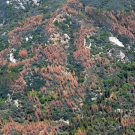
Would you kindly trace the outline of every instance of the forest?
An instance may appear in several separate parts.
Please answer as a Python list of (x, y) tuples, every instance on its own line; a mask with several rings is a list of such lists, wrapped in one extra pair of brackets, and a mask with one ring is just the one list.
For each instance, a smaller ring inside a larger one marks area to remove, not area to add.
[[(0, 8), (0, 23), (3, 23), (0, 27), (0, 114), (0, 135), (87, 135), (93, 135), (97, 134), (106, 135), (130, 135), (135, 134), (135, 48), (135, 2), (130, 0), (126, 1), (117, 1), (117, 6), (112, 2), (107, 0), (95, 1), (70, 0), (66, 1), (62, 0), (39, 0), (38, 3), (21, 1), (25, 9), (21, 8), (20, 3), (15, 0), (10, 0), (10, 4), (4, 3), (4, 1), (0, 2), (4, 6)], [(114, 37), (124, 46), (120, 46), (115, 42), (109, 41), (110, 37)]]

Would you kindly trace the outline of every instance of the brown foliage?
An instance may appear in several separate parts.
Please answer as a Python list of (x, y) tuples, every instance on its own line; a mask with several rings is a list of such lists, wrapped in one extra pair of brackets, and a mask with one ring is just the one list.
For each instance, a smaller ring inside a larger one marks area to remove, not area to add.
[(108, 106), (108, 112), (111, 113), (111, 106)]
[(78, 87), (78, 84), (76, 80), (74, 82), (74, 86), (77, 87)]
[(38, 72), (38, 68), (34, 68), (34, 71), (36, 75)]
[(79, 31), (74, 33), (73, 36), (75, 37), (74, 44), (77, 48), (77, 49), (81, 49), (84, 45), (84, 39), (86, 35), (89, 35), (93, 33), (94, 31), (95, 33), (95, 29), (91, 28), (93, 29), (85, 29), (84, 26), (81, 26), (80, 30)]
[(72, 9), (69, 7), (68, 9), (68, 13), (73, 14), (76, 16), (78, 15), (78, 12), (76, 10)]
[(110, 10), (109, 17), (115, 21), (117, 24), (117, 20), (115, 16), (114, 15), (113, 16), (114, 12), (113, 10), (113, 15), (111, 11)]
[(54, 66), (50, 65), (52, 66), (49, 66), (47, 67), (48, 71), (50, 74), (54, 74)]
[(91, 28), (93, 29), (86, 29), (82, 26), (79, 31), (74, 33), (73, 36), (75, 37), (74, 44), (77, 49), (78, 50), (74, 52), (73, 55), (73, 56), (75, 60), (80, 60), (78, 61), (82, 62), (83, 67), (85, 67), (89, 66), (89, 60), (88, 60), (90, 56), (90, 54), (89, 50), (84, 47), (84, 39), (86, 35), (90, 35), (91, 33), (95, 32), (95, 29)]
[[(112, 31), (118, 30), (118, 34), (121, 35), (123, 35), (127, 37), (132, 40), (135, 40), (134, 34), (133, 34), (135, 31), (135, 20), (134, 22), (135, 12), (133, 10), (128, 12), (128, 13), (123, 12), (125, 11), (119, 11), (116, 13), (115, 14), (114, 10), (110, 10), (112, 11), (104, 11), (103, 14), (104, 17), (107, 16), (110, 18), (109, 24), (110, 24)], [(88, 14), (93, 14), (94, 12), (94, 10), (97, 14), (100, 13), (100, 10), (93, 7), (90, 7), (86, 6), (85, 9), (85, 13)], [(103, 22), (101, 20), (100, 23), (105, 24), (103, 23), (105, 22), (101, 23)], [(96, 19), (92, 20), (95, 21), (95, 20), (97, 21)], [(104, 22), (105, 21), (104, 19), (103, 19)]]
[(54, 13), (51, 14), (51, 18), (52, 18), (56, 17), (59, 11), (60, 11), (59, 7), (58, 9), (56, 9)]
[(135, 90), (135, 81), (133, 85), (134, 87)]
[(109, 23), (111, 26), (112, 31), (114, 31), (119, 27), (118, 24), (119, 23), (113, 23), (115, 22), (111, 21)]
[(118, 32), (119, 35), (123, 35), (128, 37), (129, 38), (133, 40), (135, 39), (134, 35), (128, 30), (127, 31), (127, 27), (126, 29), (124, 25), (124, 27), (120, 26)]
[(50, 19), (46, 19), (43, 23), (45, 24), (45, 31), (49, 34), (51, 34), (55, 32), (55, 25), (53, 24), (52, 23), (55, 17), (56, 13), (52, 14), (51, 13), (51, 18)]
[(104, 110), (104, 108), (102, 103), (100, 103), (100, 108), (103, 112)]
[(128, 126), (133, 127), (134, 126), (135, 118), (134, 117), (132, 118), (130, 117), (126, 118), (122, 118), (122, 115), (121, 117), (121, 124), (123, 128), (128, 127)]
[(62, 95), (63, 99), (64, 97), (68, 97), (68, 92), (67, 91), (63, 91)]
[(11, 116), (9, 116), (9, 121), (12, 122), (13, 122), (13, 120)]
[(113, 69), (112, 67), (109, 67), (109, 72), (112, 73)]
[(74, 97), (75, 92), (71, 87), (70, 89), (72, 97), (73, 95)]
[(21, 46), (21, 42), (19, 42), (17, 43), (20, 48)]
[(97, 8), (91, 7), (86, 6), (85, 9), (86, 14), (87, 13), (92, 10)]
[(75, 74), (74, 69), (72, 75), (75, 76)]
[(48, 81), (47, 80), (45, 86), (48, 87), (50, 87), (50, 85)]
[(18, 57), (27, 57), (27, 50), (25, 48), (24, 50), (20, 50), (18, 55), (20, 56)]
[(74, 134), (76, 135), (86, 135), (85, 131), (81, 131), (80, 128), (77, 133)]
[(118, 71), (118, 68), (116, 66), (115, 70)]
[[(57, 132), (58, 130), (57, 126), (54, 127), (49, 124), (50, 123), (45, 122), (41, 122), (33, 123), (35, 122), (27, 123), (26, 122), (22, 125), (21, 125), (12, 121), (13, 122), (11, 122), (4, 124), (1, 130), (1, 134), (4, 134), (2, 135), (7, 134), (7, 135), (10, 134), (14, 134), (15, 130), (18, 134), (22, 132), (23, 132), (24, 135), (29, 134), (33, 135), (34, 134), (38, 135), (45, 134), (43, 135), (48, 135), (50, 131), (50, 135)], [(38, 121), (39, 118), (37, 110), (35, 114)], [(29, 119), (32, 117), (30, 116), (27, 118)]]
[[(55, 45), (50, 45), (52, 46), (48, 45), (47, 46), (41, 53), (43, 53), (41, 54), (48, 58), (48, 62), (52, 63), (56, 65), (60, 65), (58, 64), (62, 65), (63, 65), (63, 64), (66, 60), (66, 54), (65, 56), (64, 52), (65, 54), (64, 49), (62, 49), (59, 45), (59, 44)], [(60, 57), (61, 55), (62, 57), (63, 58)]]
[(69, 4), (73, 4), (77, 5), (75, 4), (80, 3), (76, 0), (70, 0), (66, 2), (68, 3), (64, 5), (63, 4), (61, 9), (64, 11), (67, 9)]
[(16, 91), (22, 90), (22, 87), (20, 85), (14, 84), (15, 85), (11, 85), (11, 89), (14, 90), (18, 90)]
[(98, 106), (95, 104), (94, 103), (91, 107), (91, 111), (94, 113), (98, 111)]
[(82, 87), (77, 90), (77, 94), (82, 98), (84, 98), (84, 92), (86, 91), (86, 87), (84, 86), (80, 86)]
[(114, 57), (111, 57), (111, 61), (112, 63), (114, 59), (112, 58)]
[(21, 46), (21, 42), (16, 42), (19, 40), (21, 41), (21, 37), (23, 33), (27, 30), (29, 30), (33, 28), (35, 26), (37, 26), (41, 24), (43, 16), (43, 14), (38, 15), (33, 17), (28, 18), (21, 22), (18, 22), (19, 27), (15, 28), (14, 30), (10, 31), (8, 35), (10, 39), (11, 38), (12, 39), (11, 44), (12, 45), (18, 44), (19, 48)]
[(13, 85), (11, 85), (10, 89), (17, 91), (21, 91), (22, 90), (23, 91), (26, 84), (26, 83), (23, 78), (22, 76), (17, 80), (15, 80), (15, 84)]
[(78, 6), (80, 8), (82, 8), (83, 4), (82, 6), (82, 3), (79, 3)]
[(95, 86), (95, 85), (92, 81), (91, 88), (92, 90)]
[(59, 75), (60, 76), (56, 75), (55, 76), (55, 80), (57, 84), (59, 84), (63, 82), (63, 77)]
[(3, 56), (5, 54), (7, 54), (7, 49), (3, 50), (0, 52), (0, 64), (1, 66), (5, 66), (7, 63), (7, 59), (4, 59)]
[(41, 87), (43, 88), (40, 88), (41, 93), (45, 93), (46, 95), (46, 87)]
[(90, 55), (90, 53), (88, 49), (82, 48), (80, 49), (79, 49), (73, 53), (73, 56), (75, 60), (77, 60), (81, 61), (84, 65), (82, 66), (86, 67), (85, 64), (85, 62), (87, 66), (87, 63), (86, 63)]
[(98, 57), (98, 61), (100, 64), (102, 60), (100, 56)]
[(80, 117), (78, 113), (77, 118), (78, 123), (80, 121)]
[(131, 82), (130, 81), (130, 79), (128, 75), (127, 77), (127, 83)]
[(31, 53), (33, 53), (33, 46), (31, 44)]

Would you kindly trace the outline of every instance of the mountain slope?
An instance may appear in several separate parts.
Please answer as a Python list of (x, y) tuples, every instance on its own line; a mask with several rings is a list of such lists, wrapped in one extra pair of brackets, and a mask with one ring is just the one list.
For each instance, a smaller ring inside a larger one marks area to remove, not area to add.
[[(117, 11), (111, 10), (115, 5), (110, 5), (110, 1), (97, 1), (84, 2), (72, 0), (66, 2), (54, 0), (50, 1), (44, 0), (40, 0), (38, 5), (31, 3), (24, 5), (26, 9), (15, 9), (14, 4), (11, 8), (15, 11), (16, 17), (11, 13), (6, 16), (7, 13), (2, 9), (6, 21), (0, 29), (1, 34), (0, 39), (1, 43), (0, 62), (0, 118), (1, 131), (0, 134), (55, 134), (110, 134), (134, 134), (134, 118), (135, 116), (134, 111), (135, 73), (134, 42), (135, 38), (134, 21), (135, 12), (127, 7), (126, 9), (123, 5), (131, 1), (117, 1), (120, 8), (116, 7)], [(118, 11), (124, 8), (126, 11)], [(105, 8), (107, 6), (109, 10)]]

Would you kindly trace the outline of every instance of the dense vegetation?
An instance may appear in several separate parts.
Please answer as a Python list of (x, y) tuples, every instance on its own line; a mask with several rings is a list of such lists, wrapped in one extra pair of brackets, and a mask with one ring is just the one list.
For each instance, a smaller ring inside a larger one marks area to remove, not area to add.
[[(0, 9), (0, 24), (2, 24), (0, 28), (0, 104), (0, 134), (36, 134), (80, 135), (89, 135), (100, 134), (104, 135), (119, 134), (134, 134), (135, 130), (135, 54), (135, 27), (134, 17), (135, 15), (135, 3), (131, 1), (107, 1), (109, 0), (94, 1), (70, 0), (66, 2), (63, 0), (41, 0), (35, 5), (33, 1), (27, 2), (24, 0), (21, 1), (25, 9), (22, 8), (20, 3), (14, 0), (9, 4), (2, 0), (0, 3), (2, 5)], [(123, 43), (124, 47), (118, 45), (110, 42), (110, 37), (114, 36)]]

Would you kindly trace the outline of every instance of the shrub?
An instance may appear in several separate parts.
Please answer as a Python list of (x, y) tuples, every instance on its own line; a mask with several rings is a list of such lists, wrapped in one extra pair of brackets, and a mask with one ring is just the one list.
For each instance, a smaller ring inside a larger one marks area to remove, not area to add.
[(61, 98), (59, 97), (57, 97), (57, 100), (61, 100)]
[(45, 101), (51, 101), (52, 99), (50, 95), (49, 94), (46, 98), (45, 96)]
[(79, 77), (78, 82), (82, 82), (83, 83), (84, 82), (84, 78), (80, 78)]
[(45, 103), (45, 100), (42, 98), (40, 98), (40, 103), (43, 104)]
[(42, 117), (40, 117), (40, 121), (44, 121), (44, 118)]
[(66, 86), (68, 84), (65, 83), (62, 85)]
[(13, 76), (13, 74), (10, 74), (10, 78), (14, 77)]
[(108, 79), (108, 83), (111, 84), (112, 83), (112, 79)]
[(108, 69), (109, 67), (109, 65), (105, 65), (105, 69)]
[(127, 94), (126, 93), (125, 98), (128, 98), (129, 96), (129, 94)]
[(39, 98), (42, 98), (43, 94), (41, 93), (39, 93)]
[(97, 63), (96, 66), (99, 67), (100, 67), (100, 63)]
[(124, 84), (122, 88), (125, 90), (128, 89), (128, 84)]

